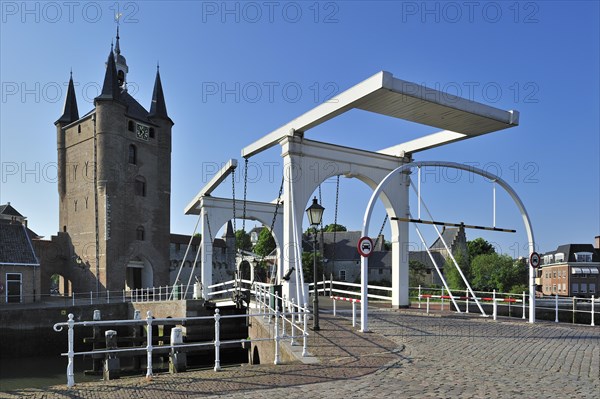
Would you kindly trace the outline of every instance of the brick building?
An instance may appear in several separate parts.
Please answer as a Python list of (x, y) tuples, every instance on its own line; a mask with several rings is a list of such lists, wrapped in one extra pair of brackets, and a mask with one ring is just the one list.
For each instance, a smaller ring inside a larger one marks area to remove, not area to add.
[(575, 296), (584, 297), (598, 296), (598, 290), (600, 286), (600, 251), (598, 241), (600, 237), (596, 237), (596, 248), (591, 244), (568, 244), (559, 246), (557, 250), (543, 254), (540, 272), (540, 280), (543, 295)]

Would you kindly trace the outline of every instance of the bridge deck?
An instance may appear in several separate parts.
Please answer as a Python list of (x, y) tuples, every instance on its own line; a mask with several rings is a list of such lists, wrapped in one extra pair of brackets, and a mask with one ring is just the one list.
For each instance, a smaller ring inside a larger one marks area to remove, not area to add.
[[(321, 318), (321, 331), (310, 337), (309, 350), (320, 358), (320, 363), (311, 365), (301, 364), (244, 366), (227, 368), (218, 373), (208, 370), (187, 372), (175, 375), (161, 374), (148, 381), (138, 377), (106, 382), (77, 384), (71, 391), (60, 385), (44, 390), (23, 390), (13, 395), (4, 393), (4, 397), (57, 398), (76, 397), (87, 398), (148, 397), (179, 398), (217, 394), (227, 397), (261, 398), (286, 397), (320, 397), (326, 394), (329, 398), (375, 397), (557, 397), (597, 398), (600, 387), (600, 328), (541, 322), (531, 325), (521, 321), (502, 319), (497, 322), (477, 317), (426, 317), (414, 314), (416, 310), (396, 311), (375, 308), (370, 317), (372, 333), (362, 334), (352, 329), (348, 317), (333, 317), (326, 309)], [(322, 304), (325, 308), (330, 304), (324, 300)]]

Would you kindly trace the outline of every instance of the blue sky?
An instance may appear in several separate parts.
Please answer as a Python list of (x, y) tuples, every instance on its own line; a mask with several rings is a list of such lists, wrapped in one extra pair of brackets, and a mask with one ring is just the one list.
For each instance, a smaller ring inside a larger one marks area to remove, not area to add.
[[(171, 216), (173, 232), (191, 234), (196, 219), (183, 215), (184, 207), (211, 176), (214, 166), (240, 156), (240, 149), (332, 96), (384, 69), (398, 78), (419, 83), (504, 109), (520, 110), (520, 126), (416, 154), (415, 159), (469, 162), (496, 173), (512, 184), (530, 212), (539, 250), (548, 251), (563, 243), (591, 243), (600, 230), (599, 4), (595, 2), (472, 2), (351, 1), (197, 2), (188, 1), (100, 2), (1, 2), (0, 68), (1, 94), (0, 111), (1, 203), (12, 202), (39, 234), (49, 236), (58, 230), (58, 196), (56, 184), (56, 135), (53, 123), (61, 114), (69, 71), (73, 69), (80, 116), (91, 109), (104, 75), (104, 62), (115, 33), (114, 13), (121, 12), (121, 47), (129, 65), (130, 93), (148, 108), (157, 64), (159, 60), (168, 110), (175, 123), (173, 132)], [(423, 196), (437, 220), (492, 225), (492, 186), (482, 179), (440, 170), (424, 175)], [(308, 138), (371, 150), (389, 147), (435, 129), (355, 110), (306, 133)], [(500, 251), (516, 256), (527, 256), (525, 232), (516, 207), (505, 194), (498, 191), (497, 226), (518, 229), (516, 235), (467, 230), (468, 239), (481, 236), (495, 243)], [(254, 174), (248, 186), (248, 198), (269, 201), (276, 197), (281, 174), (278, 166), (274, 176), (268, 174), (271, 163), (282, 164), (278, 146), (252, 158)], [(338, 222), (358, 230), (370, 192), (361, 182), (341, 177)], [(335, 182), (323, 183), (325, 223), (334, 222)], [(383, 209), (378, 208), (370, 231), (377, 231), (383, 220)], [(232, 196), (229, 180), (214, 194)], [(430, 244), (434, 236), (430, 227), (422, 226)], [(410, 239), (418, 248), (418, 238), (412, 229)], [(416, 214), (416, 200), (410, 200)], [(237, 194), (241, 195), (241, 175)]]

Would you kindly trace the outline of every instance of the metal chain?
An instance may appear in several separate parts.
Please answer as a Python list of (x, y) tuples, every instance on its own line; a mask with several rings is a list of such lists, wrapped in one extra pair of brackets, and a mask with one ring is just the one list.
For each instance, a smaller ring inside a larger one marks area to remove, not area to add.
[(278, 210), (280, 206), (281, 202), (281, 197), (283, 192), (284, 184), (284, 178), (282, 175), (282, 179), (281, 184), (279, 190), (278, 197), (276, 203), (275, 209), (272, 220), (269, 232), (272, 234), (273, 228), (274, 230), (274, 225), (276, 221)]
[(243, 213), (242, 220), (243, 224), (242, 229), (245, 234), (246, 213), (247, 188), (247, 179), (248, 167), (249, 159), (245, 157), (244, 174), (244, 178), (243, 199)]
[(340, 177), (338, 174), (336, 184), (336, 195), (335, 202), (334, 221), (333, 244), (332, 260), (333, 264), (332, 265), (332, 271), (335, 264), (336, 242), (337, 223), (338, 211), (339, 191), (339, 187)]
[(210, 240), (211, 246), (213, 242), (212, 230), (211, 232), (211, 230), (210, 221), (208, 215), (206, 215), (206, 219), (208, 230)]
[(232, 177), (232, 197), (233, 217), (233, 226), (234, 234), (235, 236), (236, 228), (236, 206), (235, 187), (235, 168), (231, 175)]
[(387, 213), (384, 219), (383, 223), (379, 231), (379, 233), (377, 237), (375, 242), (374, 247), (375, 249), (377, 246), (377, 244), (379, 239), (382, 235), (384, 229), (387, 221), (388, 220), (388, 216)]

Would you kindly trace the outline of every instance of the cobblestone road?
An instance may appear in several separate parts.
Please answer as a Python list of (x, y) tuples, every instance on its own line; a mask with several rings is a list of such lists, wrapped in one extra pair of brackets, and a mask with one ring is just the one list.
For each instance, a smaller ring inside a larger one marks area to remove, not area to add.
[(326, 315), (321, 316), (322, 331), (310, 337), (309, 348), (320, 360), (319, 364), (262, 365), (227, 368), (218, 373), (211, 371), (196, 371), (175, 375), (161, 374), (148, 381), (138, 377), (102, 383), (83, 383), (68, 391), (64, 385), (41, 390), (25, 390), (8, 394), (0, 392), (0, 397), (17, 398), (176, 398), (214, 396), (245, 398), (270, 398), (281, 396), (288, 398), (315, 397), (341, 398), (428, 397), (442, 398), (465, 397), (483, 398), (540, 397), (599, 398), (600, 394), (600, 327), (562, 325), (543, 322), (530, 325), (520, 320), (503, 319), (498, 321), (473, 317), (429, 317), (380, 309), (370, 314), (371, 333), (363, 334), (353, 330), (348, 319)]

